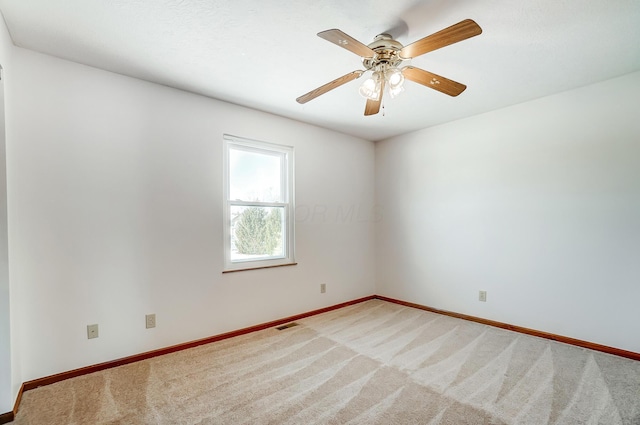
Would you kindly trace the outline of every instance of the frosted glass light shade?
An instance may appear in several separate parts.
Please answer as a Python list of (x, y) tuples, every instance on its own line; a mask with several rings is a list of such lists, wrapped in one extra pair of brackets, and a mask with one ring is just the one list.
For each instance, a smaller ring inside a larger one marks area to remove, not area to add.
[(390, 89), (402, 88), (404, 81), (404, 77), (401, 71), (396, 68), (391, 68), (386, 73), (386, 79), (388, 83)]
[(404, 87), (401, 85), (395, 87), (391, 87), (391, 85), (389, 85), (389, 89), (388, 90), (391, 97), (392, 98), (394, 98), (404, 91)]
[(369, 78), (363, 82), (359, 89), (359, 93), (364, 97), (368, 99), (374, 100), (378, 100), (380, 95), (380, 89), (381, 87), (379, 74), (376, 72)]

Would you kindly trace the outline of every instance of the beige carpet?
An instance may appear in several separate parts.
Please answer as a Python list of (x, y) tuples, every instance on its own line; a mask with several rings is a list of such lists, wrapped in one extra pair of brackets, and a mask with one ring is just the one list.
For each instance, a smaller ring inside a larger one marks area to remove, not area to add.
[(25, 393), (15, 425), (95, 424), (282, 424), (474, 424), (640, 424), (640, 362), (591, 351), (377, 300), (373, 300), (299, 321), (299, 326), (280, 331), (271, 329), (61, 382)]

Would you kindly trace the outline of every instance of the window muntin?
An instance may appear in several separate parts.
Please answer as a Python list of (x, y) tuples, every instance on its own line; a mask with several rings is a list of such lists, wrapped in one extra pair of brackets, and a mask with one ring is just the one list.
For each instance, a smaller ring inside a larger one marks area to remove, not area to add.
[(224, 135), (225, 153), (225, 271), (275, 266), (294, 263), (293, 240), (294, 223), (293, 212), (293, 148)]

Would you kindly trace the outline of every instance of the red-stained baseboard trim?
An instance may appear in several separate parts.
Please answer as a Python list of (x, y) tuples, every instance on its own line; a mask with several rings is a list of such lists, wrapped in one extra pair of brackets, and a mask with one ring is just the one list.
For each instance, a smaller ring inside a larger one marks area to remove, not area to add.
[(5, 424), (11, 422), (15, 419), (15, 415), (17, 414), (18, 408), (21, 401), (22, 396), (24, 389), (24, 384), (22, 384), (17, 396), (14, 406), (13, 411), (1, 414), (0, 415), (0, 425)]
[(414, 303), (409, 302), (378, 295), (374, 298), (381, 300), (444, 315), (475, 322), (525, 334), (552, 340), (580, 347), (607, 353), (635, 360), (640, 361), (640, 353), (633, 352), (564, 336), (554, 334), (505, 323), (462, 314), (433, 308)]
[(0, 424), (5, 424), (13, 421), (14, 419), (14, 412), (8, 412), (6, 413), (0, 414)]
[(401, 305), (487, 325), (560, 342), (640, 361), (640, 353), (633, 352), (577, 339), (558, 335), (468, 315), (437, 309), (431, 307), (378, 295), (372, 295), (358, 299), (269, 322), (193, 341), (114, 360), (37, 379), (23, 383), (18, 394), (13, 411), (0, 414), (0, 425), (13, 421), (18, 411), (23, 392), (43, 386), (76, 377), (123, 365), (128, 364), (230, 338), (274, 327), (297, 320), (349, 306), (373, 299), (377, 299)]
[(185, 343), (130, 356), (123, 358), (65, 372), (29, 381), (23, 384), (24, 391), (51, 384), (68, 379), (123, 365), (132, 363), (175, 352), (254, 332), (277, 326), (300, 319), (334, 310), (373, 299), (375, 296), (370, 296), (346, 302), (316, 310), (257, 325)]

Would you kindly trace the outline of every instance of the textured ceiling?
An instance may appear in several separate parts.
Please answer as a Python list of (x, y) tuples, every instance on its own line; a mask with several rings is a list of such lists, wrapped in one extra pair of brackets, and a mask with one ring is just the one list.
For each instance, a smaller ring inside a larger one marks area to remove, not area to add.
[[(640, 1), (636, 0), (424, 0), (376, 0), (353, 2), (330, 0), (13, 0), (0, 0), (0, 7), (15, 45), (80, 63), (323, 126), (371, 140), (377, 140), (600, 81), (640, 69)], [(363, 117), (365, 100), (357, 94), (362, 78), (340, 87), (302, 106), (294, 101), (299, 96), (331, 80), (362, 67), (359, 57), (316, 36), (319, 31), (338, 28), (367, 45), (378, 33), (389, 32), (404, 45), (465, 19), (473, 19), (484, 29), (481, 35), (416, 58), (410, 64), (468, 85), (468, 89), (455, 99), (409, 81), (400, 97), (384, 100), (384, 114)]]

